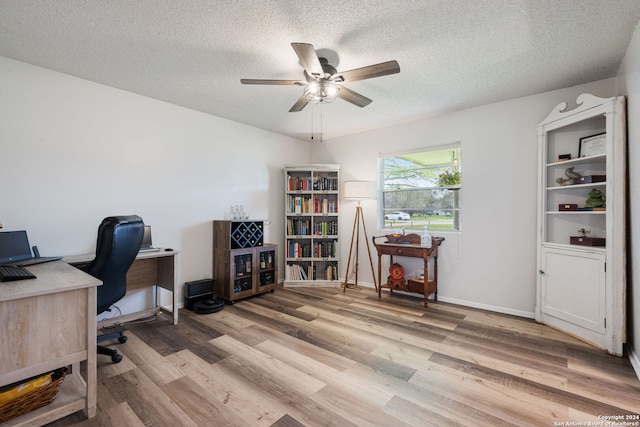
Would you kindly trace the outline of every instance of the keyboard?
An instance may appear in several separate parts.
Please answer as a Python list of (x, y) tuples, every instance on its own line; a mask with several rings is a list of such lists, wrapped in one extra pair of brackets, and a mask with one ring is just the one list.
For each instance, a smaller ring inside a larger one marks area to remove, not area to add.
[(9, 281), (30, 279), (37, 278), (30, 271), (25, 268), (14, 266), (4, 265), (0, 267), (0, 282), (5, 282)]

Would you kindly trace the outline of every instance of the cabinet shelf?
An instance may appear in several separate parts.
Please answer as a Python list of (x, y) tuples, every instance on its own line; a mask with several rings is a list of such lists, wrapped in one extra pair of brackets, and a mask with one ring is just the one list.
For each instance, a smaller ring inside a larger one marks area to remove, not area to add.
[(547, 187), (546, 189), (547, 191), (570, 190), (577, 190), (583, 188), (606, 187), (606, 181), (602, 181), (602, 182), (591, 183), (561, 186), (555, 186)]
[(607, 211), (547, 211), (546, 214), (549, 215), (606, 215)]
[(606, 155), (605, 154), (601, 155), (577, 158), (559, 162), (552, 162), (545, 165), (550, 168), (555, 167), (560, 167), (573, 166), (594, 163), (604, 163), (606, 160)]
[(606, 247), (574, 245), (567, 243), (559, 243), (543, 242), (541, 245), (547, 249), (560, 249), (578, 251), (590, 253), (596, 252), (597, 253), (606, 253)]

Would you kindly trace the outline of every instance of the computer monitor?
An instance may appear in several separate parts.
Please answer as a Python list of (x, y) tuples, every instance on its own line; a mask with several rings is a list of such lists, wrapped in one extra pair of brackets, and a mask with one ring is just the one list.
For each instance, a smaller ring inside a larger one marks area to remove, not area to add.
[(145, 225), (144, 230), (143, 240), (141, 246), (142, 249), (144, 249), (152, 247), (152, 245), (151, 226), (147, 225)]
[(158, 251), (161, 249), (159, 248), (153, 247), (152, 241), (151, 226), (147, 225), (145, 225), (144, 230), (143, 240), (140, 248), (140, 252), (153, 252)]
[(28, 239), (26, 230), (16, 231), (0, 232), (0, 264), (15, 262), (32, 258), (31, 250)]

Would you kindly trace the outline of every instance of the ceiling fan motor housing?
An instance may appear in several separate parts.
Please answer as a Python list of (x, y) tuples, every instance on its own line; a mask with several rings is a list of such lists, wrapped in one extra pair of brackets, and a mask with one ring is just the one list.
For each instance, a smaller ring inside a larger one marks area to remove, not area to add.
[(332, 66), (328, 62), (326, 58), (318, 58), (324, 72), (324, 76), (318, 76), (317, 78), (314, 76), (310, 76), (305, 69), (304, 74), (306, 81), (310, 82), (314, 81), (318, 79), (330, 79), (333, 75), (337, 74), (337, 70)]

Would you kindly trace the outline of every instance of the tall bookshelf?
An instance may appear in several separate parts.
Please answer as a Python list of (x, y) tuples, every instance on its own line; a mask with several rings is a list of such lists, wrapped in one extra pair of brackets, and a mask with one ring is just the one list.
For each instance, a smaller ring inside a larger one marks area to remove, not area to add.
[[(538, 127), (538, 208), (536, 320), (540, 322), (568, 332), (600, 347), (612, 354), (621, 356), (626, 338), (626, 205), (626, 113), (624, 97), (602, 98), (583, 93), (577, 100), (575, 109), (567, 109), (567, 103), (559, 104)], [(592, 200), (596, 195), (598, 202)]]
[(313, 165), (300, 165), (284, 166), (285, 194), (285, 277), (284, 286), (339, 286), (340, 282), (338, 277), (339, 265), (339, 227), (338, 222), (339, 200), (339, 165), (327, 164), (317, 164)]

